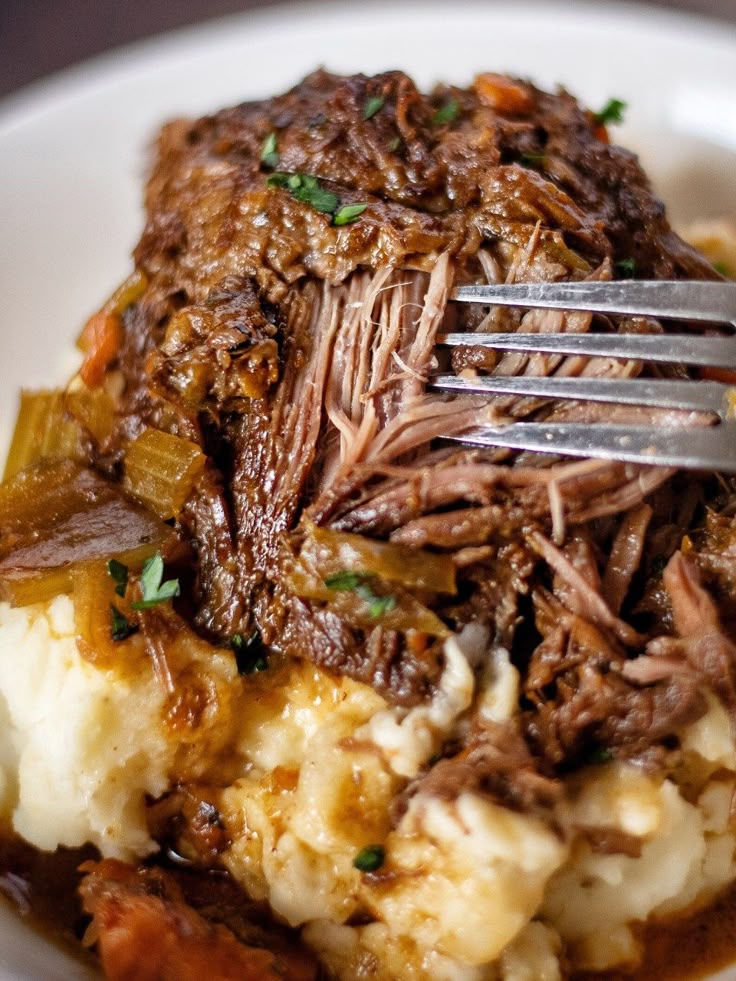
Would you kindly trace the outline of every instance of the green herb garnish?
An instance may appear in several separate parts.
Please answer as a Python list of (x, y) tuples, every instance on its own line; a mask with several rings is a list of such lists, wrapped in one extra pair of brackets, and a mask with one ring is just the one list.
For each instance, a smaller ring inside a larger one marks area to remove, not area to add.
[(333, 217), (333, 224), (336, 226), (341, 226), (349, 224), (353, 222), (365, 211), (368, 206), (367, 201), (350, 205), (343, 205), (336, 211)]
[(138, 631), (138, 626), (130, 622), (127, 617), (118, 610), (114, 604), (110, 604), (111, 618), (111, 634), (113, 641), (122, 641)]
[(389, 152), (394, 152), (398, 151), (401, 146), (402, 141), (399, 135), (392, 140), (388, 146)]
[(545, 154), (524, 153), (520, 155), (519, 161), (525, 166), (530, 167), (544, 166), (546, 159)]
[(731, 273), (729, 266), (725, 262), (717, 261), (712, 264), (714, 269), (721, 275), (725, 277), (730, 277)]
[(635, 258), (625, 258), (625, 259), (617, 261), (615, 265), (622, 278), (633, 278), (636, 272), (637, 266)]
[(324, 582), (327, 587), (339, 591), (348, 591), (355, 592), (368, 606), (369, 614), (374, 620), (396, 608), (396, 597), (392, 595), (381, 595), (376, 593), (371, 585), (372, 575), (365, 573), (349, 571), (345, 570), (334, 574), (325, 578)]
[(153, 556), (147, 559), (143, 566), (140, 582), (142, 595), (142, 600), (132, 603), (131, 607), (137, 610), (150, 608), (158, 604), (172, 599), (180, 595), (180, 587), (178, 579), (174, 579), (163, 582), (164, 563), (160, 551)]
[(611, 98), (600, 111), (594, 113), (594, 118), (597, 124), (603, 125), (623, 122), (623, 115), (628, 106), (625, 101), (615, 98)]
[(275, 173), (268, 180), (268, 185), (288, 189), (295, 199), (308, 204), (321, 213), (332, 214), (338, 209), (340, 202), (337, 195), (324, 189), (316, 177), (302, 174)]
[(385, 850), (383, 846), (379, 845), (370, 845), (363, 848), (355, 857), (353, 861), (353, 866), (361, 872), (373, 872), (379, 869), (383, 864), (385, 860)]
[(366, 581), (366, 573), (353, 572), (345, 570), (331, 575), (325, 578), (324, 582), (327, 587), (339, 591), (355, 591), (360, 585)]
[(231, 647), (234, 652), (239, 675), (245, 675), (263, 671), (268, 668), (268, 663), (260, 632), (256, 629), (249, 637), (245, 638), (241, 633), (237, 633), (232, 636), (230, 641)]
[(260, 160), (267, 168), (275, 169), (279, 163), (279, 156), (276, 133), (272, 131), (266, 138), (261, 149)]
[(588, 762), (592, 764), (603, 764), (611, 761), (614, 757), (612, 752), (604, 748), (597, 748), (590, 753), (588, 757)]
[(431, 121), (433, 126), (441, 126), (453, 122), (458, 116), (460, 109), (460, 105), (456, 99), (452, 99), (443, 106), (436, 110)]
[(379, 112), (383, 107), (385, 103), (384, 97), (380, 96), (375, 96), (367, 99), (364, 107), (363, 118), (365, 120), (369, 120)]
[(115, 593), (122, 597), (125, 595), (128, 581), (128, 567), (114, 559), (110, 559), (107, 563), (107, 572), (116, 583), (115, 589)]
[(294, 198), (310, 205), (318, 211), (332, 216), (332, 223), (337, 226), (342, 226), (352, 223), (368, 208), (368, 202), (360, 202), (342, 206), (339, 196), (324, 189), (317, 178), (311, 175), (282, 173), (274, 173), (268, 180), (268, 185), (283, 188), (289, 191)]

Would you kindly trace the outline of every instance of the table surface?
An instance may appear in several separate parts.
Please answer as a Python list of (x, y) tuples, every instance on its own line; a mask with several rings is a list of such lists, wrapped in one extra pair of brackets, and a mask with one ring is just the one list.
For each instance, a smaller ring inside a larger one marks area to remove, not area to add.
[[(116, 46), (179, 27), (234, 13), (252, 10), (274, 4), (277, 0), (0, 0), (0, 97), (38, 78)], [(650, 5), (672, 10), (683, 10), (721, 19), (732, 25), (736, 23), (736, 0), (649, 0)], [(368, 4), (372, 0), (343, 0)], [(596, 0), (586, 0), (593, 6)]]

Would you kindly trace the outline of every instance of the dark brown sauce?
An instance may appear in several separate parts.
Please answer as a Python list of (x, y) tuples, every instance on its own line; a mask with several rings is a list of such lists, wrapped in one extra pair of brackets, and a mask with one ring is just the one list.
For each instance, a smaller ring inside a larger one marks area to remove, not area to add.
[[(83, 913), (77, 889), (81, 876), (77, 869), (82, 862), (100, 857), (92, 846), (74, 849), (60, 848), (52, 853), (40, 851), (27, 844), (6, 829), (0, 828), (0, 895), (10, 902), (25, 920), (67, 951), (90, 963), (97, 963), (92, 954), (86, 952), (80, 944), (90, 918)], [(736, 884), (720, 896), (711, 906), (691, 916), (650, 923), (640, 930), (646, 953), (637, 969), (597, 973), (583, 972), (574, 975), (574, 981), (694, 981), (736, 963)], [(253, 905), (233, 882), (228, 890), (228, 876), (192, 875), (186, 898), (197, 907), (207, 907), (212, 900), (221, 909), (231, 905), (230, 916), (235, 916), (235, 905), (244, 901), (252, 917)], [(188, 876), (181, 872), (178, 877), (185, 882)], [(227, 921), (228, 917), (220, 915), (216, 918)]]
[(7, 829), (0, 826), (0, 900), (9, 902), (25, 921), (68, 952), (92, 964), (97, 960), (83, 948), (81, 941), (90, 919), (83, 912), (77, 889), (81, 876), (77, 869), (82, 862), (100, 857), (92, 845), (74, 849), (60, 848), (53, 852), (43, 852), (27, 844)]
[(640, 934), (645, 952), (642, 962), (635, 970), (578, 974), (573, 981), (695, 981), (736, 963), (736, 884), (721, 894), (710, 906), (690, 916), (670, 918), (666, 921), (652, 922), (643, 927)]

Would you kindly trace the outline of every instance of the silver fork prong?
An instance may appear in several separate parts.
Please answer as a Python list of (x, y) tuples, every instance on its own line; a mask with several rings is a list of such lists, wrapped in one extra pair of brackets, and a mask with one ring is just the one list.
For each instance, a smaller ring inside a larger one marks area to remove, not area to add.
[(713, 413), (725, 420), (730, 398), (736, 393), (736, 389), (718, 382), (654, 379), (618, 379), (581, 377), (489, 376), (470, 378), (452, 375), (438, 375), (431, 378), (429, 384), (434, 389), (469, 394), (492, 395), (501, 394), (628, 404)]
[(437, 335), (438, 344), (448, 346), (481, 346), (495, 349), (592, 356), (602, 356), (704, 366), (717, 366), (727, 369), (736, 369), (736, 338), (662, 334), (628, 334), (510, 333), (448, 333)]
[(508, 425), (480, 427), (464, 434), (447, 438), (470, 446), (487, 447), (505, 447), (517, 450), (528, 450), (564, 456), (607, 458), (629, 462), (736, 473), (736, 456), (733, 451), (736, 435), (736, 427), (729, 423), (711, 427), (677, 428), (579, 424), (512, 423)]
[(574, 310), (583, 310), (600, 313), (642, 315), (675, 319), (736, 324), (736, 283), (726, 282), (660, 281), (624, 281), (612, 282), (589, 281), (558, 283), (528, 283), (468, 286), (457, 288), (450, 297), (457, 301), (499, 305)]

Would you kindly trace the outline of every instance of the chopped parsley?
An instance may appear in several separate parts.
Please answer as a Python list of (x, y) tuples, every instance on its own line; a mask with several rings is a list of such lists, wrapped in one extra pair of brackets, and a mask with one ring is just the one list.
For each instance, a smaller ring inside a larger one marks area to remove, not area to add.
[(316, 210), (325, 214), (331, 215), (333, 225), (341, 226), (353, 223), (368, 207), (368, 202), (362, 202), (346, 205), (342, 205), (339, 197), (332, 192), (325, 190), (318, 179), (311, 175), (292, 173), (280, 172), (272, 175), (268, 180), (268, 185), (287, 189), (295, 199), (308, 204)]
[(239, 675), (245, 675), (265, 671), (268, 667), (267, 657), (260, 633), (257, 629), (246, 639), (241, 633), (233, 634), (229, 642), (234, 653)]
[(384, 97), (380, 96), (375, 96), (367, 99), (364, 106), (363, 117), (364, 120), (369, 120), (379, 112), (383, 107), (385, 103)]
[(179, 579), (173, 579), (163, 582), (164, 563), (160, 551), (144, 562), (140, 580), (142, 600), (132, 603), (131, 608), (138, 610), (150, 608), (158, 604), (172, 599), (180, 595)]
[(111, 618), (111, 634), (113, 641), (122, 641), (138, 631), (138, 626), (130, 622), (127, 617), (116, 608), (114, 604), (110, 604)]
[(401, 136), (397, 136), (392, 140), (388, 146), (389, 152), (396, 152), (400, 149), (402, 142)]
[(116, 582), (115, 593), (119, 596), (123, 597), (126, 591), (128, 580), (128, 567), (122, 563), (115, 559), (110, 559), (107, 563), (107, 571), (111, 578)]
[(614, 759), (612, 752), (604, 748), (600, 747), (592, 751), (589, 755), (588, 762), (592, 764), (603, 764)]
[(628, 106), (626, 102), (617, 98), (610, 98), (600, 111), (594, 113), (594, 118), (597, 124), (604, 125), (623, 122), (623, 115)]
[(622, 278), (633, 278), (636, 272), (637, 266), (635, 258), (626, 258), (616, 262), (616, 268)]
[(349, 224), (353, 222), (365, 211), (368, 206), (367, 201), (350, 205), (343, 205), (336, 211), (333, 217), (333, 224), (336, 226), (341, 226)]
[(443, 106), (437, 109), (434, 114), (432, 120), (432, 126), (438, 126), (448, 124), (454, 121), (459, 114), (460, 108), (459, 102), (455, 99), (452, 99)]
[(541, 153), (538, 154), (534, 153), (524, 153), (520, 155), (519, 161), (525, 166), (530, 167), (539, 167), (544, 166), (546, 159), (545, 154)]
[(266, 138), (261, 149), (260, 159), (263, 164), (270, 169), (274, 169), (278, 166), (280, 158), (278, 150), (276, 133), (272, 131)]
[(325, 585), (330, 589), (338, 591), (347, 591), (354, 592), (367, 604), (370, 618), (377, 619), (394, 609), (396, 605), (396, 597), (392, 595), (381, 595), (376, 593), (371, 585), (372, 576), (369, 574), (344, 570), (329, 576), (324, 581)]
[(379, 845), (370, 845), (363, 848), (355, 857), (353, 861), (353, 866), (361, 872), (373, 872), (379, 869), (383, 864), (385, 860), (385, 850), (383, 846)]
[(725, 277), (730, 277), (730, 270), (728, 266), (725, 262), (719, 261), (715, 261), (712, 265), (715, 270), (721, 275)]
[(337, 195), (324, 189), (317, 178), (311, 175), (279, 172), (272, 175), (268, 180), (268, 185), (287, 189), (295, 199), (308, 204), (321, 213), (334, 214), (341, 203)]
[(339, 591), (355, 591), (366, 579), (366, 574), (362, 573), (349, 571), (346, 570), (338, 572), (327, 577), (324, 581), (327, 587)]

